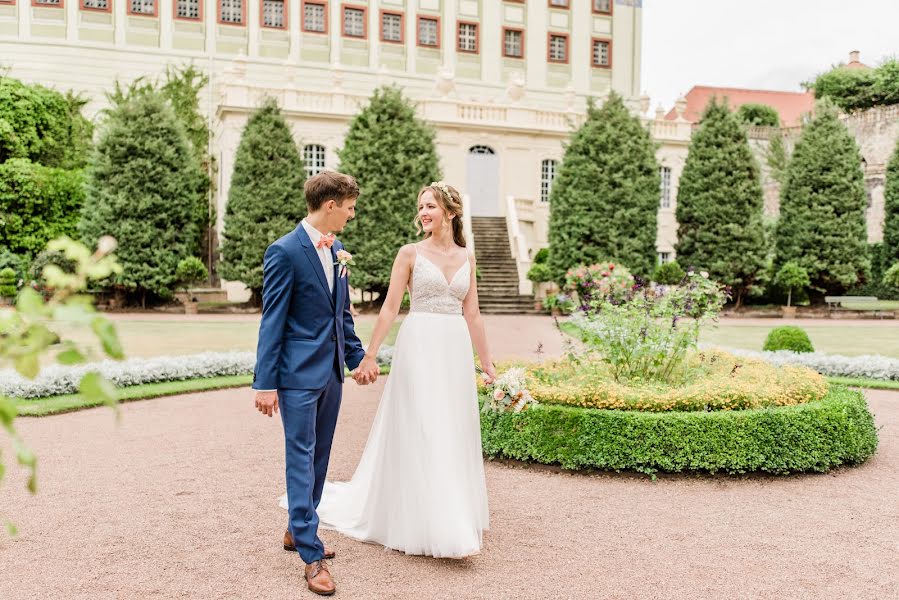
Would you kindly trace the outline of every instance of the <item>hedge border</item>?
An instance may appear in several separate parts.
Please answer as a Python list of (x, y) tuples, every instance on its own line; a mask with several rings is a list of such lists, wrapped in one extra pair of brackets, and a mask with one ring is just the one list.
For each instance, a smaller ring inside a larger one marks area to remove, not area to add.
[(775, 474), (803, 472), (824, 472), (841, 465), (862, 463), (876, 451), (878, 440), (873, 418), (862, 393), (842, 386), (833, 386), (822, 400), (792, 406), (738, 411), (652, 413), (648, 412), (593, 409), (541, 404), (519, 413), (485, 411), (481, 416), (483, 450), (486, 456), (560, 465), (567, 469), (629, 470), (652, 474), (656, 472), (721, 472), (732, 473), (765, 472)]

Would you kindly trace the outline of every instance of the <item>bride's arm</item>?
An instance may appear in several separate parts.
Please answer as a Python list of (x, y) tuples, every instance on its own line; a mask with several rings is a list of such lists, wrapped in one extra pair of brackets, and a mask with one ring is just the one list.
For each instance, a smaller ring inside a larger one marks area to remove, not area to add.
[(366, 349), (364, 357), (357, 371), (364, 373), (377, 373), (377, 367), (375, 359), (379, 348), (386, 337), (392, 324), (399, 313), (405, 291), (408, 286), (414, 261), (415, 250), (410, 244), (401, 248), (396, 257), (392, 268), (390, 281), (386, 297), (378, 316), (370, 342)]
[(473, 253), (470, 257), (470, 275), (471, 279), (469, 291), (463, 302), (463, 314), (468, 326), (469, 333), (481, 363), (482, 368), (487, 374), (489, 378), (487, 383), (491, 383), (496, 375), (487, 341), (484, 322), (479, 309), (478, 292), (477, 294), (476, 261)]

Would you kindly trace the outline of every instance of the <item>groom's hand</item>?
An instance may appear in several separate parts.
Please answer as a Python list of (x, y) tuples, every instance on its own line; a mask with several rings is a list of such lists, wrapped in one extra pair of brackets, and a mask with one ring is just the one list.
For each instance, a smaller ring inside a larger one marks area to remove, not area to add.
[(367, 385), (376, 381), (380, 370), (375, 359), (366, 355), (363, 359), (357, 369), (355, 375), (356, 382), (360, 385)]
[(255, 406), (262, 414), (271, 417), (278, 412), (278, 398), (277, 391), (257, 391), (255, 395)]

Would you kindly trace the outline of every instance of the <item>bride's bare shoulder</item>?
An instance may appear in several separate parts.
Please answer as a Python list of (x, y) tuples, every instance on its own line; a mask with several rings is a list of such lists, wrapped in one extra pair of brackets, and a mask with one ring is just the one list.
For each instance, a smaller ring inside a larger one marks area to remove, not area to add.
[(416, 245), (417, 244), (412, 243), (406, 244), (401, 247), (398, 252), (396, 258), (399, 261), (406, 262), (410, 262), (414, 261), (415, 256), (417, 252)]

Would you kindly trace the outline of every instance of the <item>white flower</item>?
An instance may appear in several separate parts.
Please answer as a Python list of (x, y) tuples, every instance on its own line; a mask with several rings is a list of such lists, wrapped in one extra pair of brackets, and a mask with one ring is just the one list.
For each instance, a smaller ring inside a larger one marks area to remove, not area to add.
[(709, 277), (709, 273), (706, 271), (701, 271), (700, 274), (702, 277), (707, 279)]

